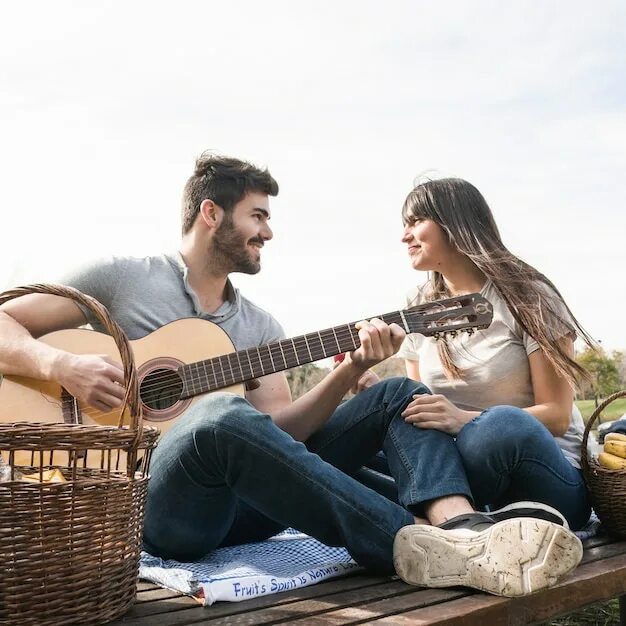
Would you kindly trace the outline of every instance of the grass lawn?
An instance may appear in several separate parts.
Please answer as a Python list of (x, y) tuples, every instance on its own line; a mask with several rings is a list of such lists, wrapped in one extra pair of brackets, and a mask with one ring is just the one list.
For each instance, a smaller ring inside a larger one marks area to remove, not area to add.
[(614, 599), (607, 602), (594, 604), (582, 610), (551, 621), (541, 623), (540, 626), (618, 626), (620, 623), (618, 599)]
[[(601, 422), (611, 421), (620, 417), (626, 413), (626, 397), (623, 397), (616, 400), (609, 405), (603, 412), (600, 419)], [(593, 400), (580, 400), (576, 402), (585, 422), (592, 414), (595, 409), (595, 405)]]

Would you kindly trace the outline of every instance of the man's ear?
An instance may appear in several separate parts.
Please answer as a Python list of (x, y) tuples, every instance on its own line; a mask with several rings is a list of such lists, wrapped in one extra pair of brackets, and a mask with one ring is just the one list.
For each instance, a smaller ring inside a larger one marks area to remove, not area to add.
[(204, 199), (200, 205), (199, 217), (206, 225), (211, 230), (216, 230), (220, 225), (224, 216), (224, 210), (218, 205), (210, 199)]

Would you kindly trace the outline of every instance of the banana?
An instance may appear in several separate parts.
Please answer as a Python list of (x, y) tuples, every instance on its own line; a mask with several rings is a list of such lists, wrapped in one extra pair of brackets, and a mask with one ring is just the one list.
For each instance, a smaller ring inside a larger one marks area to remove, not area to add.
[(605, 435), (604, 440), (605, 441), (613, 440), (626, 442), (626, 435), (625, 435), (621, 433), (614, 432), (612, 432)]
[(626, 441), (614, 440), (610, 440), (604, 442), (604, 451), (622, 458), (626, 458)]
[(614, 455), (607, 452), (603, 452), (598, 455), (598, 460), (601, 466), (608, 469), (626, 469), (626, 459)]

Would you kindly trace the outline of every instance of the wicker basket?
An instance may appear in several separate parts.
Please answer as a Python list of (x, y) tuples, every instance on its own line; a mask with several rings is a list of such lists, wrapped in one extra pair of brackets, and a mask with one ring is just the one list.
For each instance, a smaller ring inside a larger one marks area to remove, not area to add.
[[(113, 337), (119, 349), (124, 368), (127, 392), (118, 427), (59, 423), (18, 422), (0, 425), (0, 455), (11, 468), (8, 482), (0, 482), (0, 624), (25, 625), (100, 624), (118, 617), (132, 605), (135, 596), (150, 456), (158, 435), (157, 429), (142, 427), (137, 375), (131, 351), (123, 332), (110, 318), (105, 308), (95, 300), (73, 289), (43, 285), (32, 285), (0, 294), (0, 304), (27, 293), (43, 293), (69, 297), (91, 309)], [(39, 482), (46, 470), (60, 470), (66, 482)], [(18, 472), (39, 474), (39, 480), (29, 482), (21, 481)], [(126, 416), (130, 416), (130, 426), (121, 425)]]
[(600, 466), (596, 458), (589, 459), (587, 447), (589, 433), (595, 421), (610, 403), (619, 398), (626, 396), (626, 389), (614, 394), (605, 400), (594, 412), (587, 423), (584, 433), (581, 454), (581, 464), (586, 483), (590, 492), (592, 505), (603, 525), (609, 533), (618, 537), (626, 537), (626, 470), (612, 470)]

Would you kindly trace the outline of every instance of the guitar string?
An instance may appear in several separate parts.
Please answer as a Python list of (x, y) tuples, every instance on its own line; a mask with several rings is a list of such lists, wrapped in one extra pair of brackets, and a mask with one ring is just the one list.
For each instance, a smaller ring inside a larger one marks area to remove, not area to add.
[[(240, 383), (263, 374), (267, 369), (268, 373), (290, 369), (304, 363), (321, 360), (338, 353), (335, 346), (330, 347), (325, 344), (323, 340), (316, 346), (305, 340), (298, 342), (294, 340), (295, 347), (283, 346), (293, 353), (293, 357), (289, 358), (277, 343), (269, 344), (273, 350), (266, 346), (262, 347), (263, 352), (260, 359), (258, 354), (249, 354), (251, 364), (243, 362), (239, 352), (233, 352), (206, 360), (217, 362), (217, 369), (213, 367), (213, 376), (209, 375), (205, 361), (186, 364), (188, 374), (182, 377), (177, 374), (175, 370), (170, 370), (150, 376), (146, 384), (141, 385), (142, 392), (146, 393), (157, 390), (175, 389), (186, 385), (193, 390), (197, 385), (201, 388), (206, 387), (209, 382), (207, 391), (212, 387), (219, 388)], [(355, 343), (356, 333), (347, 333), (336, 333), (338, 340), (342, 341), (348, 337)], [(302, 360), (298, 353), (304, 349), (311, 354), (311, 359), (305, 356)], [(190, 366), (197, 368), (195, 375)], [(227, 367), (223, 364), (222, 359), (226, 359)], [(262, 371), (255, 374), (259, 367)], [(282, 340), (287, 341), (290, 345), (292, 340)], [(205, 370), (203, 375), (201, 368)]]
[[(253, 369), (261, 367), (262, 371), (269, 370), (279, 371), (292, 368), (304, 362), (311, 362), (308, 358), (301, 359), (297, 352), (301, 351), (307, 352), (312, 348), (303, 335), (290, 339), (286, 339), (259, 347), (226, 354), (181, 366), (188, 368), (189, 375), (182, 378), (177, 376), (176, 382), (172, 382), (172, 375), (177, 371), (171, 370), (150, 376), (148, 384), (142, 385), (142, 391), (147, 392), (159, 389), (162, 383), (167, 383), (164, 388), (174, 388), (180, 385), (180, 381), (189, 381), (192, 385), (210, 378), (207, 370), (203, 376), (199, 371), (195, 377), (191, 371), (190, 366), (207, 368), (210, 362), (215, 363), (221, 371), (219, 377), (224, 383), (229, 378), (233, 379), (230, 384), (237, 384), (236, 380), (239, 376), (230, 375), (220, 359), (226, 359), (228, 369), (244, 370), (250, 370), (250, 366), (242, 361), (243, 353), (248, 353)], [(313, 345), (316, 354), (312, 361), (317, 361), (337, 353), (334, 345), (327, 346), (324, 340), (335, 344), (334, 337), (341, 342), (345, 339), (353, 340), (358, 337), (358, 331), (351, 327), (346, 331), (347, 325), (344, 329), (329, 336), (322, 338), (322, 334), (336, 329), (330, 329), (306, 335), (316, 342), (320, 342), (318, 346)], [(294, 352), (295, 364), (287, 364), (287, 360), (283, 356), (284, 351), (281, 347)], [(285, 367), (274, 367), (275, 357), (280, 364), (281, 360)], [(216, 373), (212, 378), (219, 385), (218, 377)], [(456, 320), (446, 320), (447, 324)], [(265, 354), (258, 355), (261, 349)], [(314, 336), (319, 333), (319, 338)], [(234, 358), (234, 363), (229, 360)]]
[[(258, 347), (229, 353), (182, 366), (183, 367), (193, 365), (204, 366), (211, 362), (215, 362), (222, 358), (236, 357), (236, 368), (241, 361), (240, 354), (255, 360), (258, 365), (272, 365), (273, 357), (270, 352), (272, 347), (278, 352), (284, 344), (289, 350), (289, 345), (300, 341), (297, 348), (310, 349), (306, 337), (321, 342), (323, 351), (326, 347), (324, 339), (331, 342), (340, 335), (342, 340), (346, 337), (345, 332), (352, 339), (353, 333), (359, 334), (353, 325), (354, 323), (325, 329), (292, 338), (288, 338)], [(456, 322), (464, 322), (466, 317), (466, 309), (471, 314), (476, 312), (470, 305), (458, 305), (455, 299), (456, 307), (448, 307), (444, 306), (445, 301), (438, 302), (380, 315), (379, 318), (397, 318), (397, 323), (403, 326), (402, 313), (406, 319), (413, 320), (416, 316), (420, 322), (444, 321), (448, 324)], [(172, 369), (163, 374), (150, 376), (152, 387), (144, 386), (144, 391), (159, 385), (159, 380), (169, 380)], [(436, 320), (428, 319), (433, 313), (432, 308), (437, 314), (443, 311), (456, 312), (456, 319), (445, 318)], [(259, 361), (257, 356), (252, 351), (263, 350), (268, 354)], [(410, 332), (421, 332), (420, 328), (428, 329), (432, 328), (423, 323), (414, 328)], [(323, 354), (313, 360), (319, 360), (327, 357)], [(218, 364), (225, 375), (223, 364)], [(299, 354), (295, 353), (296, 360), (300, 361)], [(232, 369), (232, 364), (229, 360), (228, 367)], [(329, 351), (334, 352), (335, 348), (331, 347)], [(328, 335), (322, 339), (322, 334)], [(295, 366), (289, 365), (285, 369)]]
[[(193, 395), (197, 395), (211, 391), (213, 391), (243, 383), (245, 381), (240, 381), (234, 380), (230, 381), (224, 380), (220, 383), (217, 379), (215, 389), (208, 388), (210, 389), (196, 391)], [(86, 415), (89, 417), (100, 416), (113, 414), (118, 415), (118, 409), (106, 413), (98, 410), (90, 409), (89, 407), (81, 408), (81, 413)], [(178, 385), (162, 385), (161, 390), (163, 391), (169, 389), (177, 389), (181, 386), (177, 384)], [(314, 357), (314, 360), (319, 360), (325, 357), (321, 354), (318, 358)], [(196, 382), (205, 380), (205, 377), (196, 379)], [(177, 403), (176, 402), (180, 401), (179, 397), (170, 407)], [(186, 399), (190, 399), (191, 397), (185, 398)]]
[[(248, 352), (250, 357), (254, 357), (255, 365), (260, 367), (265, 370), (263, 365), (267, 365), (269, 370), (280, 371), (286, 369), (290, 369), (300, 364), (296, 348), (294, 352), (295, 357), (298, 358), (298, 363), (281, 368), (277, 368), (273, 367), (274, 363), (269, 351), (271, 347), (279, 348), (283, 342), (292, 343), (300, 342), (298, 347), (302, 348), (306, 346), (314, 362), (328, 357), (324, 350), (324, 346), (321, 334), (327, 332), (334, 332), (332, 339), (337, 335), (337, 340), (341, 342), (345, 339), (351, 338), (354, 341), (358, 336), (358, 332), (350, 323), (342, 326), (328, 329), (284, 340), (263, 346), (259, 346), (260, 349), (264, 349), (268, 352), (267, 356), (259, 359), (257, 355), (250, 354), (248, 350), (255, 350), (255, 348), (239, 352)], [(164, 385), (157, 380), (163, 381), (171, 377), (170, 371), (161, 375), (157, 375), (150, 378), (151, 384), (140, 387), (143, 393), (158, 388), (162, 391), (168, 389), (178, 389), (180, 386), (179, 378), (175, 384), (168, 383)], [(222, 371), (222, 382), (219, 381), (217, 376), (212, 377), (215, 379), (216, 389), (222, 388), (239, 384), (245, 381), (237, 381), (232, 372), (230, 377), (233, 380), (228, 380), (228, 374), (220, 363)], [(193, 387), (198, 383), (202, 384), (209, 377), (191, 375), (184, 380), (189, 383), (187, 387)], [(455, 319), (436, 320), (439, 321), (445, 321), (448, 326), (451, 322), (458, 321), (463, 321), (467, 323), (468, 314), (464, 313), (459, 314), (460, 310), (450, 309), (450, 313), (454, 310), (457, 314)], [(321, 344), (316, 350), (315, 345), (312, 353), (306, 338), (316, 335), (320, 335)], [(117, 410), (106, 413), (96, 410), (95, 412), (85, 408), (80, 411), (88, 416), (117, 413)], [(404, 310), (405, 316), (410, 318), (419, 317), (423, 322), (424, 314), (414, 311)], [(232, 356), (236, 356), (240, 361), (239, 353), (235, 352), (209, 359), (206, 361), (215, 361), (225, 357), (228, 360)], [(394, 315), (400, 316), (400, 312), (396, 312), (383, 315), (387, 317)], [(460, 330), (460, 332), (477, 325), (477, 323), (474, 323)], [(432, 326), (420, 325), (425, 329), (432, 329)], [(201, 361), (196, 364), (185, 364), (198, 366), (205, 362)], [(311, 362), (311, 360), (305, 357), (304, 362)], [(228, 361), (229, 368), (232, 370), (232, 363)], [(286, 361), (283, 357), (283, 363), (287, 365)], [(337, 328), (344, 329), (337, 332)], [(411, 332), (420, 332), (418, 329)], [(204, 393), (202, 390), (196, 393)], [(330, 349), (333, 353), (335, 348)], [(473, 309), (469, 313), (474, 313)], [(209, 386), (208, 392), (212, 385)]]
[[(263, 371), (289, 369), (302, 363), (311, 361), (306, 357), (302, 360), (297, 352), (301, 351), (307, 352), (312, 348), (303, 335), (297, 337), (282, 340), (254, 348), (226, 354), (193, 363), (186, 364), (180, 367), (187, 367), (190, 375), (183, 378), (188, 381), (193, 385), (210, 377), (207, 370), (203, 376), (200, 372), (194, 377), (189, 366), (206, 369), (211, 361), (221, 370), (220, 378), (224, 381), (228, 378), (239, 378), (239, 376), (229, 376), (228, 372), (221, 360), (226, 359), (228, 369), (250, 370), (250, 366), (242, 358), (247, 351), (246, 357), (250, 357), (253, 370), (260, 366)], [(316, 355), (312, 360), (317, 361), (337, 353), (334, 344), (335, 335), (340, 343), (345, 339), (351, 339), (354, 344), (354, 339), (358, 337), (358, 331), (351, 327), (346, 331), (347, 325), (342, 330), (329, 329), (306, 335), (320, 345), (312, 347), (316, 350)], [(148, 392), (159, 388), (162, 383), (166, 382), (170, 388), (180, 384), (181, 377), (177, 377), (177, 381), (172, 384), (172, 374), (175, 370), (168, 371), (150, 376), (148, 384), (142, 385), (142, 391)], [(284, 355), (284, 348), (294, 352), (295, 364), (288, 364)], [(275, 359), (283, 363), (285, 367), (274, 368)], [(322, 333), (328, 333), (335, 330), (334, 334), (322, 337)], [(214, 374), (215, 383), (219, 385), (218, 376)], [(452, 320), (445, 320), (448, 324)], [(315, 338), (316, 333), (321, 336)]]

